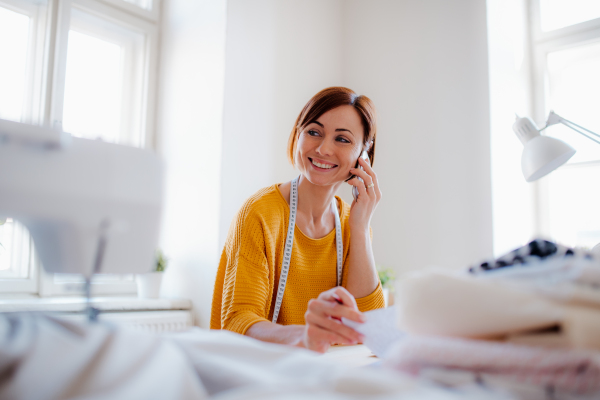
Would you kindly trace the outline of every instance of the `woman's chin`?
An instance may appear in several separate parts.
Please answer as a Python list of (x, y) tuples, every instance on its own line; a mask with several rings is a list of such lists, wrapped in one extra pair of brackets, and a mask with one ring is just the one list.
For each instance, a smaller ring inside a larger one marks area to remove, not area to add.
[(317, 171), (303, 171), (302, 174), (311, 184), (318, 186), (329, 186), (337, 184), (344, 181), (333, 171), (329, 172), (329, 171), (325, 172)]

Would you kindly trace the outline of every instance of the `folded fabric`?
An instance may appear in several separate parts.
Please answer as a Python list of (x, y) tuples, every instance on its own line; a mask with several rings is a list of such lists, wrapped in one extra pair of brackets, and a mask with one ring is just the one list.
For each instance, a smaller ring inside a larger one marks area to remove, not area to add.
[(511, 343), (532, 346), (559, 348), (584, 349), (600, 350), (600, 311), (594, 309), (579, 307), (566, 307), (563, 320), (557, 325), (546, 331), (518, 332), (507, 336), (505, 340)]
[[(595, 297), (581, 288), (576, 291), (560, 291), (560, 284), (552, 295), (550, 288), (543, 291), (522, 283), (509, 280), (481, 279), (465, 274), (461, 275), (444, 272), (422, 272), (408, 276), (397, 285), (396, 300), (398, 329), (413, 334), (501, 340), (506, 338), (517, 343), (585, 349), (593, 349), (600, 350), (600, 307), (585, 307), (580, 304), (589, 305), (594, 303)], [(554, 327), (554, 333), (540, 335), (538, 331)], [(527, 333), (534, 333), (533, 337), (528, 337)]]
[(502, 343), (465, 339), (418, 336), (409, 336), (399, 341), (392, 347), (383, 363), (383, 367), (418, 375), (422, 371), (433, 367), (455, 369), (490, 375), (515, 381), (580, 394), (600, 393), (600, 353), (589, 351), (584, 352), (572, 350), (553, 350)]
[(398, 311), (398, 328), (409, 333), (418, 334), (475, 338), (497, 338), (512, 333), (546, 328), (560, 323), (564, 318), (564, 308), (524, 287), (504, 281), (484, 280), (465, 274), (459, 275), (446, 272), (423, 272), (410, 275), (398, 282), (396, 293), (396, 304)]

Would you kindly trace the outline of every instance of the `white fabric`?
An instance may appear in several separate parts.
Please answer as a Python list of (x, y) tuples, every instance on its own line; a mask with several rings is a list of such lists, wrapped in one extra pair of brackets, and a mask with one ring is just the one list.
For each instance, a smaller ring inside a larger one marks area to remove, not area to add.
[(501, 336), (510, 333), (547, 327), (558, 323), (564, 319), (564, 309), (552, 302), (518, 285), (512, 285), (503, 281), (483, 280), (470, 276), (439, 272), (417, 273), (403, 279), (398, 283), (396, 293), (396, 305), (398, 309), (398, 323), (400, 329), (415, 334), (481, 338)]
[(82, 324), (69, 322), (59, 319), (28, 314), (0, 314), (0, 399), (50, 400), (59, 399), (109, 399), (113, 400), (148, 399), (202, 399), (208, 396), (189, 361), (176, 345), (152, 335), (125, 331), (106, 324)]
[(443, 337), (409, 336), (396, 342), (390, 350), (384, 363), (386, 367), (419, 374), (423, 368), (448, 368), (479, 373), (483, 373), (513, 381), (545, 387), (551, 387), (558, 390), (579, 394), (600, 394), (600, 352), (546, 349), (487, 341)]
[(196, 328), (191, 331), (167, 336), (181, 347), (192, 361), (198, 373), (210, 394), (221, 400), (262, 399), (402, 399), (508, 399), (506, 395), (491, 392), (481, 387), (471, 387), (460, 390), (448, 391), (419, 379), (413, 379), (405, 375), (382, 369), (349, 367), (324, 359), (317, 353), (286, 346), (260, 342), (250, 338), (226, 331), (207, 331)]
[[(469, 275), (462, 275), (438, 272), (416, 273), (402, 280), (397, 288), (398, 329), (414, 334), (474, 338), (507, 339), (514, 343), (520, 344), (600, 350), (600, 307), (594, 302), (600, 290), (582, 287), (572, 288), (568, 282), (562, 282), (542, 290), (538, 284), (529, 285), (520, 280), (498, 279), (483, 279)], [(539, 334), (536, 330), (557, 327), (560, 332)]]
[(456, 399), (505, 399), (509, 397), (488, 392), (486, 388), (476, 387), (450, 391), (393, 371), (349, 367), (325, 360), (316, 353), (290, 347), (265, 343), (226, 331), (206, 331), (197, 329), (181, 334), (167, 335), (163, 337), (123, 330), (102, 323), (86, 324), (73, 323), (50, 317), (18, 314), (0, 314), (0, 399), (30, 400), (43, 399), (197, 399), (212, 398), (224, 400), (253, 399), (415, 399), (431, 400)]

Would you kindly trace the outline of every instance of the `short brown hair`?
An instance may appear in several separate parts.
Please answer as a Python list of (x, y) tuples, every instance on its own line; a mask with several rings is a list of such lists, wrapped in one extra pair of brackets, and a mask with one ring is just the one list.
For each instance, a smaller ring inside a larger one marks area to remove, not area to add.
[(343, 87), (330, 87), (320, 91), (309, 100), (300, 113), (292, 130), (288, 142), (288, 158), (292, 165), (295, 165), (294, 155), (298, 139), (298, 135), (306, 126), (315, 121), (326, 112), (338, 107), (346, 105), (350, 105), (354, 107), (360, 115), (364, 130), (364, 138), (363, 145), (371, 144), (368, 150), (368, 155), (370, 160), (370, 164), (373, 165), (375, 153), (376, 137), (376, 117), (375, 108), (371, 100), (367, 97), (363, 95), (358, 95), (350, 89)]

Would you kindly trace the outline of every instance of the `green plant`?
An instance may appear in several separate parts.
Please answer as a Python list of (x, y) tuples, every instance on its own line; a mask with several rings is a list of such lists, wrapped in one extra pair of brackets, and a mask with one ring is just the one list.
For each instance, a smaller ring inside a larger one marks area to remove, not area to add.
[(393, 283), (396, 278), (396, 275), (394, 270), (390, 268), (387, 268), (382, 266), (378, 266), (377, 268), (380, 281), (383, 288), (393, 289)]
[(155, 272), (164, 272), (167, 267), (168, 261), (168, 260), (160, 249), (158, 249), (156, 255), (156, 261)]

